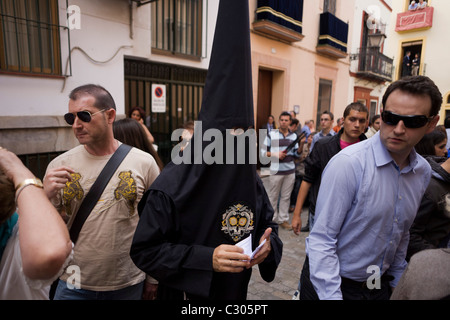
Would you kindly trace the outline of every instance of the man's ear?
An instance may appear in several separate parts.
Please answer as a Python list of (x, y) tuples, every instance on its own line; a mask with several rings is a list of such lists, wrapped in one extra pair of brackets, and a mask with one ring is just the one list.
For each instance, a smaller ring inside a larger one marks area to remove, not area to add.
[(112, 108), (109, 109), (105, 111), (107, 115), (108, 119), (108, 123), (112, 124), (115, 120), (116, 116), (116, 110)]
[(438, 116), (437, 114), (428, 124), (428, 128), (426, 134), (431, 133), (435, 128), (440, 118), (439, 114)]

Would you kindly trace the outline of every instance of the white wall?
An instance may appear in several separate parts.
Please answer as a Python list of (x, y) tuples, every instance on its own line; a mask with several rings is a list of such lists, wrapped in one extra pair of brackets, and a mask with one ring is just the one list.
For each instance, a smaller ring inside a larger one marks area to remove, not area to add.
[[(201, 62), (151, 54), (151, 5), (147, 4), (137, 8), (136, 4), (133, 5), (133, 40), (130, 36), (130, 13), (128, 0), (73, 0), (68, 4), (79, 6), (81, 13), (81, 29), (70, 30), (70, 38), (72, 75), (65, 80), (61, 78), (38, 77), (5, 75), (0, 74), (0, 116), (49, 115), (62, 115), (67, 112), (68, 95), (73, 88), (88, 83), (93, 83), (101, 85), (111, 92), (116, 102), (118, 114), (124, 113), (124, 55), (133, 56), (151, 60), (199, 68), (208, 69), (209, 60), (218, 6), (218, 0), (205, 1), (205, 11), (208, 24), (205, 42), (207, 46), (204, 50), (204, 57)], [(68, 57), (68, 49), (66, 32), (61, 32), (62, 60), (62, 69), (64, 73)], [(60, 25), (66, 25), (66, 0), (59, 0)], [(106, 63), (98, 63), (91, 61), (78, 47), (82, 49), (91, 58), (97, 61), (103, 62), (112, 59)]]

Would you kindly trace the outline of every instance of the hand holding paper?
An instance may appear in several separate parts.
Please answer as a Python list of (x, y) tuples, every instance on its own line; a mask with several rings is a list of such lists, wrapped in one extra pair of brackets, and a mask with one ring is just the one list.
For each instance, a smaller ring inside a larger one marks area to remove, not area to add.
[(251, 257), (250, 264), (247, 268), (251, 268), (251, 267), (264, 261), (269, 254), (271, 250), (270, 233), (271, 235), (272, 230), (271, 228), (267, 228), (264, 233), (260, 240), (260, 245), (252, 252), (252, 244), (251, 237), (248, 237), (235, 245), (243, 248), (246, 255)]
[(264, 239), (262, 243), (253, 251), (252, 250), (252, 236), (250, 233), (250, 236), (243, 240), (235, 244), (243, 249), (244, 249), (244, 254), (250, 256), (250, 260), (253, 260), (254, 256), (259, 252), (262, 247), (266, 242), (266, 239)]

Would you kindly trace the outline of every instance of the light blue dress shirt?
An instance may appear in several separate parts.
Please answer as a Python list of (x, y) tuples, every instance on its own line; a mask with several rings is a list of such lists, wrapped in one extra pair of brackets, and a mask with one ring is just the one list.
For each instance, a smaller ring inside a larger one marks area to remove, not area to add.
[(337, 134), (332, 128), (329, 133), (325, 135), (322, 130), (313, 136), (312, 142), (310, 148), (310, 152), (311, 152), (315, 143), (320, 139), (327, 136), (333, 136)]
[(409, 229), (415, 217), (423, 195), (431, 178), (431, 168), (426, 160), (413, 150), (409, 156), (409, 165), (400, 170), (382, 143), (378, 133), (371, 138), (345, 148), (331, 159), (324, 171), (316, 207), (316, 219), (312, 230), (305, 242), (310, 265), (311, 280), (320, 299), (343, 299), (340, 288), (341, 276), (365, 283), (374, 273), (372, 267), (379, 268), (380, 272), (394, 276), (391, 286), (395, 287), (407, 265), (405, 259), (409, 238)]

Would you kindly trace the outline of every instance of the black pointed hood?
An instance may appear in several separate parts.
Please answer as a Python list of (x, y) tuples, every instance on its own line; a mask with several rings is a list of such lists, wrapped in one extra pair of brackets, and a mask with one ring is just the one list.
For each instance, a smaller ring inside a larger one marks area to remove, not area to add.
[[(231, 135), (225, 131), (236, 127), (247, 128), (254, 125), (251, 80), (248, 4), (248, 0), (220, 0), (219, 10), (210, 66), (206, 82), (202, 109), (199, 115), (202, 131), (197, 125), (194, 131), (194, 135), (179, 158), (173, 156), (173, 160), (167, 165), (149, 189), (165, 193), (172, 201), (176, 212), (182, 217), (184, 227), (181, 231), (180, 238), (187, 237), (195, 243), (214, 247), (223, 243), (233, 244), (247, 236), (253, 229), (258, 220), (256, 213), (260, 211), (261, 198), (264, 193), (262, 183), (256, 172), (256, 160), (252, 162), (248, 156), (252, 147), (256, 148), (256, 143), (252, 143), (249, 139), (245, 140), (246, 159), (242, 165), (237, 161), (243, 159), (237, 142), (232, 146), (233, 154), (232, 161), (228, 161), (231, 153), (226, 141)], [(248, 210), (251, 224), (246, 230), (237, 235), (225, 225), (224, 214), (236, 206)], [(222, 152), (224, 157), (222, 162), (209, 163), (206, 157), (211, 154), (210, 150), (217, 140), (205, 140), (204, 133), (209, 129), (214, 129), (218, 139), (223, 138), (223, 146), (216, 148), (216, 154)], [(188, 233), (194, 222), (200, 231), (194, 235)], [(143, 210), (143, 204), (141, 200), (139, 212)], [(259, 237), (253, 236), (254, 241), (258, 241)]]
[(251, 52), (250, 40), (249, 7), (247, 0), (220, 0), (213, 45), (202, 104), (198, 119), (202, 122), (203, 132), (213, 127), (221, 131), (238, 127), (245, 129), (254, 126), (254, 118), (252, 89)]

